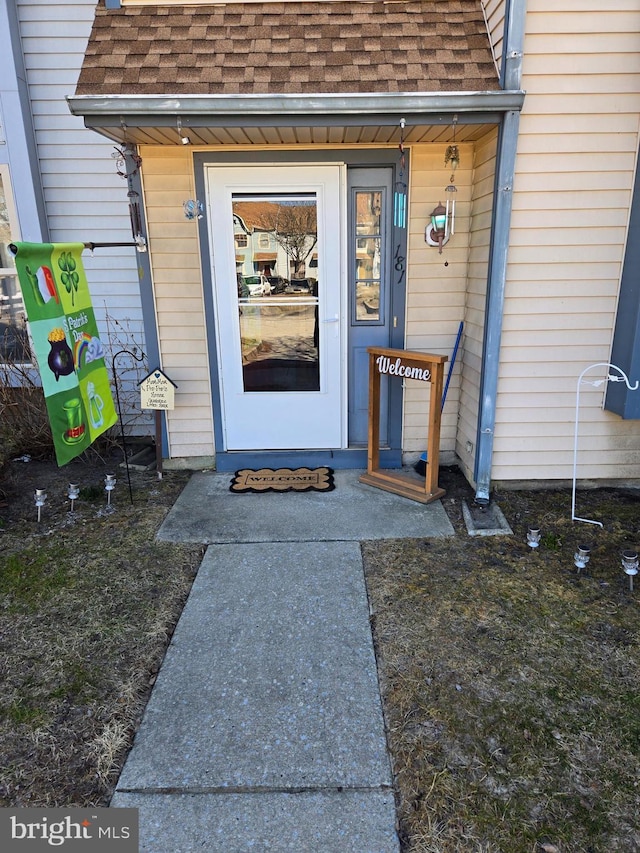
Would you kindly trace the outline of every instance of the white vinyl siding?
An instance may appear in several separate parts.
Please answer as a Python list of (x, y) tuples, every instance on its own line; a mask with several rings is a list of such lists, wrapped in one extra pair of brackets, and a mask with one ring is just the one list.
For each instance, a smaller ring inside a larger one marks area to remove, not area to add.
[[(496, 481), (571, 479), (572, 473), (576, 385), (579, 374), (591, 363), (608, 362), (624, 253), (637, 152), (640, 111), (640, 9), (636, 0), (611, 0), (605, 9), (591, 0), (528, 0), (522, 84), (527, 93), (521, 119), (515, 180), (499, 379), (492, 478)], [(602, 410), (604, 387), (585, 386), (581, 392), (578, 478), (611, 480), (640, 477), (640, 431), (638, 424)], [(605, 370), (590, 372), (588, 379), (604, 378)]]
[[(127, 202), (127, 182), (116, 174), (112, 143), (84, 127), (82, 119), (71, 115), (64, 97), (74, 94), (94, 16), (95, 0), (72, 0), (62, 3), (45, 0), (17, 0), (17, 9), (50, 239), (54, 242), (127, 242), (132, 240)], [(117, 346), (134, 343), (144, 350), (141, 302), (139, 294), (137, 251), (132, 248), (96, 249), (93, 257), (86, 251), (83, 256), (94, 308), (101, 335), (106, 336), (107, 312), (111, 328), (120, 336), (113, 342)], [(144, 426), (146, 416), (137, 417), (136, 431), (147, 431)]]
[(149, 238), (149, 250), (153, 271), (156, 311), (161, 353), (161, 367), (177, 386), (174, 410), (167, 412), (169, 457), (179, 459), (190, 457), (211, 458), (214, 452), (213, 415), (204, 309), (204, 299), (197, 227), (197, 222), (185, 218), (182, 202), (193, 196), (193, 163), (190, 150), (182, 146), (143, 147), (140, 152), (143, 159), (144, 190)]

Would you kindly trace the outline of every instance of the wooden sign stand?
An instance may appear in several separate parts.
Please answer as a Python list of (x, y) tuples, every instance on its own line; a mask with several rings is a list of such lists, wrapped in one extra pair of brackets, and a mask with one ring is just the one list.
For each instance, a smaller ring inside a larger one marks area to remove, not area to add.
[[(438, 486), (440, 429), (441, 419), (441, 401), (443, 389), (444, 366), (447, 356), (375, 347), (369, 347), (369, 410), (368, 433), (368, 471), (359, 478), (361, 482), (422, 503), (429, 503), (443, 496), (446, 492)], [(414, 477), (379, 468), (380, 428), (380, 381), (383, 374), (431, 382), (426, 470), (424, 484)]]

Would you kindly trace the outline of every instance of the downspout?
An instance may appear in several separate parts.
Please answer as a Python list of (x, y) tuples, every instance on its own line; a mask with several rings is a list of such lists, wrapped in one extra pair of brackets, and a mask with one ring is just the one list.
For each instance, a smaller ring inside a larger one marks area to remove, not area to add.
[[(519, 111), (513, 110), (503, 114), (499, 132), (488, 274), (479, 412), (474, 479), (476, 483), (475, 501), (479, 504), (488, 504), (490, 499), (491, 476), (500, 352), (505, 292), (508, 247), (519, 122)], [(505, 33), (500, 80), (501, 89), (520, 89), (521, 83), (526, 0), (507, 0), (505, 15)]]
[[(159, 337), (155, 301), (150, 254), (148, 247), (148, 234), (141, 164), (137, 168), (131, 153), (137, 153), (137, 147), (132, 146), (127, 151), (126, 163), (129, 191), (135, 193), (139, 200), (139, 211), (142, 234), (147, 240), (147, 252), (137, 253), (137, 262), (143, 322), (144, 344), (144, 349), (148, 365), (151, 370), (161, 366)], [(164, 459), (169, 456), (169, 450), (166, 412), (162, 412), (162, 450)]]

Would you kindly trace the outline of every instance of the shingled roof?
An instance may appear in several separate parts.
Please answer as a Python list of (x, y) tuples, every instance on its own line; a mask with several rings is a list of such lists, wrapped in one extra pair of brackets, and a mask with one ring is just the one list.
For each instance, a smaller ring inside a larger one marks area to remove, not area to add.
[(76, 95), (249, 95), (423, 92), (480, 92), (500, 89), (479, 0), (447, 0), (380, 2), (276, 2), (189, 6), (129, 6), (119, 9), (106, 9), (100, 0), (77, 87)]

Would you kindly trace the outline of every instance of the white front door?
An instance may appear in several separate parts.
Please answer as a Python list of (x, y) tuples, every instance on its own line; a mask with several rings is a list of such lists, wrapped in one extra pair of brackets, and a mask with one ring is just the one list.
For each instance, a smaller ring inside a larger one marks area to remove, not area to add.
[(225, 450), (342, 448), (343, 426), (342, 294), (342, 253), (343, 169), (340, 165), (209, 167), (208, 172), (208, 202), (220, 388)]

